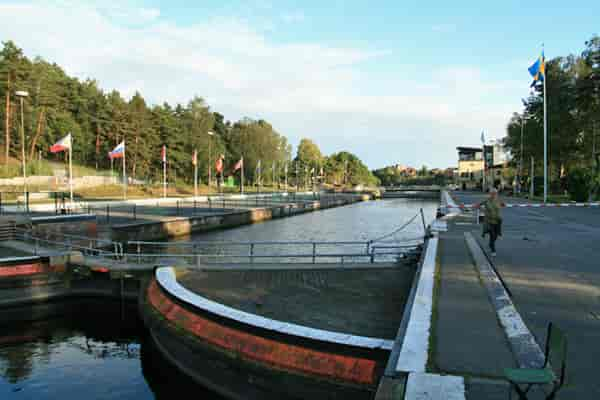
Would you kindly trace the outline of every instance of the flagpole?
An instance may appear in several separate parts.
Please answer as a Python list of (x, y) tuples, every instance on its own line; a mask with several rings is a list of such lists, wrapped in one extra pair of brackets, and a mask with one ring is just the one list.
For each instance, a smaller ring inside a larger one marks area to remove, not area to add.
[(72, 151), (73, 143), (72, 134), (71, 136), (70, 144), (69, 149), (69, 179), (70, 193), (71, 213), (73, 210), (73, 189), (72, 168)]
[(166, 176), (166, 154), (163, 158), (162, 163), (163, 161), (163, 198), (166, 198), (166, 191), (167, 187)]
[[(547, 168), (548, 163), (547, 162), (547, 107), (546, 88), (547, 72), (544, 65), (543, 84), (543, 97), (544, 107), (543, 105), (544, 113), (544, 198), (543, 200), (545, 204), (547, 201)], [(545, 59), (544, 62), (545, 65)]]
[(285, 188), (286, 194), (288, 191), (288, 167), (287, 162), (286, 162), (284, 170), (285, 174)]
[(123, 171), (123, 179), (124, 187), (123, 185), (124, 193), (124, 198), (126, 201), (127, 197), (127, 184), (126, 165), (126, 154), (125, 141), (123, 141), (124, 146), (123, 151), (122, 163)]
[(241, 194), (245, 193), (244, 192), (244, 160), (242, 156), (241, 161), (241, 181), (240, 179), (241, 187), (240, 185), (241, 190)]
[(197, 150), (194, 150), (194, 196), (197, 197), (198, 195), (198, 176), (197, 157)]

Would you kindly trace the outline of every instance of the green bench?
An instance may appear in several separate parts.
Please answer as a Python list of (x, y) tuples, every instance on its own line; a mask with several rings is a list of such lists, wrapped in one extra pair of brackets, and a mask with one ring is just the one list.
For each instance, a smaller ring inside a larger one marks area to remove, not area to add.
[(554, 399), (557, 392), (563, 385), (565, 378), (567, 346), (567, 342), (565, 334), (551, 323), (549, 323), (545, 349), (545, 361), (543, 367), (538, 369), (521, 368), (517, 369), (505, 369), (504, 374), (510, 383), (509, 394), (509, 399), (512, 398), (513, 387), (521, 400), (527, 399), (527, 394), (531, 388), (537, 385), (541, 386), (548, 385), (552, 386), (551, 390), (546, 397), (547, 400)]

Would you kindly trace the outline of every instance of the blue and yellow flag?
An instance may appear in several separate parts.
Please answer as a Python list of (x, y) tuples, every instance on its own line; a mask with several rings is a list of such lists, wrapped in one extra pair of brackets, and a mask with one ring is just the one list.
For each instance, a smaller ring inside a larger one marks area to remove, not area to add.
[(543, 51), (541, 56), (528, 68), (529, 72), (534, 79), (530, 86), (533, 87), (538, 82), (543, 82), (545, 78), (545, 59)]

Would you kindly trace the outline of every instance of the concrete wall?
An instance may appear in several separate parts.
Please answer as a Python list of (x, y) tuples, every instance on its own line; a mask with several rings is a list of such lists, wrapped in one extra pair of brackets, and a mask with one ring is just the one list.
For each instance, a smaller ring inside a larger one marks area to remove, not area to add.
[(305, 212), (340, 206), (364, 200), (364, 197), (349, 197), (344, 199), (326, 200), (264, 208), (258, 208), (247, 210), (241, 210), (224, 214), (192, 217), (186, 218), (175, 218), (164, 221), (153, 221), (120, 225), (112, 227), (112, 239), (116, 241), (139, 240), (149, 241), (162, 239), (218, 229), (223, 229), (250, 224), (267, 220), (295, 215)]
[[(109, 184), (115, 184), (120, 182), (118, 178), (106, 176), (85, 176), (81, 177), (77, 177), (73, 179), (73, 185), (75, 189), (89, 187), (99, 186)], [(68, 177), (46, 176), (28, 176), (27, 181), (28, 185), (37, 185), (41, 186), (46, 185), (50, 187), (57, 188), (63, 187), (64, 188), (68, 186)], [(0, 179), (0, 186), (23, 186), (23, 177), (14, 177), (16, 178), (4, 179)]]

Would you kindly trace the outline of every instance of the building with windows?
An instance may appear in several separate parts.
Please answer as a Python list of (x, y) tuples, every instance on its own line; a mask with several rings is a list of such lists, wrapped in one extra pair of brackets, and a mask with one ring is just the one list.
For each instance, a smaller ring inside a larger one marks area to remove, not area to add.
[(463, 189), (469, 189), (480, 188), (482, 187), (484, 168), (483, 149), (479, 147), (457, 147), (458, 155), (458, 159), (457, 184)]

